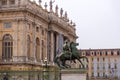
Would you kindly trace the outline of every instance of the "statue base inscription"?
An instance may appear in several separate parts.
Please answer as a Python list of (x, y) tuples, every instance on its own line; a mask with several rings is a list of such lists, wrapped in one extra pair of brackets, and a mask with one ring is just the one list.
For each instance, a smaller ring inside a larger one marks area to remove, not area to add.
[(86, 70), (82, 69), (63, 69), (65, 70), (61, 70), (61, 80), (86, 80), (87, 79), (86, 74)]

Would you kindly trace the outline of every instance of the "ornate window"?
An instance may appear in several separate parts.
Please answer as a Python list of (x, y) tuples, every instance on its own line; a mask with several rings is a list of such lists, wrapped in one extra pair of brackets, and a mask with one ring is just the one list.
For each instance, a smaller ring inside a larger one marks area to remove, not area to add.
[(39, 32), (39, 27), (36, 27), (36, 32)]
[(36, 58), (38, 62), (40, 59), (40, 43), (39, 38), (36, 38)]
[(15, 4), (15, 0), (10, 0), (10, 4), (12, 5)]
[(30, 57), (30, 44), (31, 40), (30, 42), (30, 36), (28, 34), (27, 39), (27, 55), (29, 59)]
[(2, 59), (11, 59), (13, 54), (13, 40), (11, 35), (10, 34), (6, 34), (3, 38), (2, 43)]
[(2, 1), (2, 5), (7, 5), (7, 0), (2, 0), (1, 3)]

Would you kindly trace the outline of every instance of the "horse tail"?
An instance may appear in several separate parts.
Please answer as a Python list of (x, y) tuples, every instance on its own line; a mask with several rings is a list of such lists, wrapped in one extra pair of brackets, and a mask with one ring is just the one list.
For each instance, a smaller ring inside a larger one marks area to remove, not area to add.
[(54, 59), (54, 62), (57, 63), (58, 57), (57, 55)]
[(58, 53), (54, 59), (54, 62), (57, 63), (61, 55), (59, 54)]

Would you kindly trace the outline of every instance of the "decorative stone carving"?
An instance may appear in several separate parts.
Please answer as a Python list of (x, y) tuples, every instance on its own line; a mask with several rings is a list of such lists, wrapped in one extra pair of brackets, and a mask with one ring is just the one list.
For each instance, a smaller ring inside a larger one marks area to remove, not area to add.
[(44, 5), (46, 12), (47, 10), (47, 6), (48, 6), (46, 2), (45, 1), (45, 5)]
[(53, 8), (52, 3), (53, 3), (52, 0), (50, 2), (50, 12), (52, 12), (52, 6)]
[(58, 5), (56, 5), (55, 9), (55, 13), (58, 17)]
[(41, 4), (42, 0), (39, 0), (39, 4), (41, 7)]
[(60, 14), (61, 19), (63, 14), (63, 9), (61, 7)]

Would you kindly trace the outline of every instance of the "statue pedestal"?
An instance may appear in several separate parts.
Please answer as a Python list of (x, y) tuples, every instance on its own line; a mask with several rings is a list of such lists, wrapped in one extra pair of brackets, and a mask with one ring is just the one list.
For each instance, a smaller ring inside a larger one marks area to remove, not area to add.
[(86, 80), (87, 76), (86, 78), (86, 70), (84, 69), (65, 69), (61, 70), (61, 80)]

